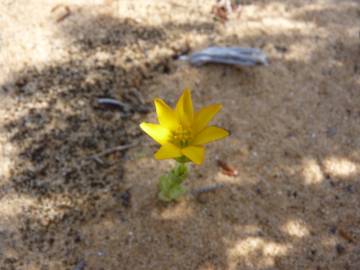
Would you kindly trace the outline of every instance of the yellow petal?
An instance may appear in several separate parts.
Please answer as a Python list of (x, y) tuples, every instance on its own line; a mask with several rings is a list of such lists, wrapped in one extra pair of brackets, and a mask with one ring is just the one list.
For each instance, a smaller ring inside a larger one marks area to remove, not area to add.
[(166, 144), (171, 136), (171, 132), (166, 128), (162, 126), (157, 124), (147, 123), (144, 122), (140, 124), (140, 128), (146, 133), (153, 139), (157, 142), (162, 145)]
[(176, 108), (176, 113), (182, 125), (189, 127), (191, 127), (192, 121), (193, 123), (194, 114), (193, 107), (190, 90), (189, 89), (185, 89), (182, 94), (177, 103)]
[(170, 130), (174, 130), (178, 127), (178, 123), (175, 111), (171, 108), (161, 99), (155, 99), (155, 102), (154, 100), (157, 115), (159, 123)]
[(155, 158), (159, 160), (165, 159), (176, 158), (182, 156), (181, 149), (176, 146), (170, 143), (168, 144), (162, 145), (160, 149), (155, 153)]
[(213, 118), (219, 111), (222, 107), (222, 105), (220, 104), (213, 104), (206, 107), (202, 108), (199, 112), (195, 113), (195, 117), (193, 127), (195, 135), (196, 134), (204, 129)]
[(188, 146), (188, 147), (181, 149), (182, 154), (184, 155), (196, 164), (198, 164), (198, 165), (202, 163), (204, 159), (205, 150), (203, 146)]
[(199, 133), (191, 143), (193, 145), (201, 145), (217, 140), (221, 139), (228, 136), (229, 134), (229, 132), (221, 128), (215, 127), (216, 126), (211, 126), (204, 129), (204, 130)]

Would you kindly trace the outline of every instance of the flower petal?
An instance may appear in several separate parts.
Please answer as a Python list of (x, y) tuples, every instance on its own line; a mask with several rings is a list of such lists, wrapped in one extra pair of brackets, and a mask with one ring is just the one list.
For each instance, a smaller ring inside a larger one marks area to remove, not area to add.
[(181, 149), (182, 154), (184, 155), (196, 164), (200, 165), (203, 161), (204, 160), (205, 150), (203, 146), (188, 146), (188, 147)]
[(195, 132), (194, 133), (196, 134), (204, 129), (213, 118), (219, 111), (222, 107), (222, 105), (220, 104), (213, 104), (203, 108), (195, 114), (193, 128)]
[(160, 100), (159, 98), (154, 100), (157, 115), (159, 123), (170, 130), (176, 130), (179, 124), (178, 123), (175, 111), (170, 107), (161, 99)]
[(192, 101), (191, 94), (189, 89), (185, 89), (182, 94), (177, 103), (176, 108), (176, 112), (177, 116), (179, 119), (181, 124), (187, 127), (191, 127), (192, 121), (193, 123), (194, 113)]
[(221, 139), (228, 136), (229, 134), (229, 132), (221, 128), (213, 126), (211, 126), (204, 129), (204, 130), (199, 133), (191, 143), (193, 145), (201, 145), (217, 140)]
[(155, 153), (155, 158), (159, 160), (165, 159), (176, 158), (182, 156), (181, 149), (174, 145), (175, 144), (167, 143), (169, 144), (162, 145), (159, 150)]
[(171, 132), (166, 128), (160, 125), (151, 123), (146, 123), (144, 122), (140, 124), (140, 128), (146, 133), (153, 139), (157, 142), (162, 145), (166, 144), (171, 136)]

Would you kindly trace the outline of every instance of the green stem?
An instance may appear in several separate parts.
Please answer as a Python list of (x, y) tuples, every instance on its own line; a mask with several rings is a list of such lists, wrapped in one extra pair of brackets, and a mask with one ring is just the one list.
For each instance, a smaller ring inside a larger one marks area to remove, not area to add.
[(180, 162), (178, 159), (176, 163), (174, 170), (173, 168), (169, 173), (160, 177), (159, 188), (160, 188), (159, 199), (168, 202), (175, 200), (176, 200), (185, 193), (186, 193), (186, 189), (182, 186), (183, 181), (187, 178), (188, 172), (187, 166), (186, 166), (185, 162)]

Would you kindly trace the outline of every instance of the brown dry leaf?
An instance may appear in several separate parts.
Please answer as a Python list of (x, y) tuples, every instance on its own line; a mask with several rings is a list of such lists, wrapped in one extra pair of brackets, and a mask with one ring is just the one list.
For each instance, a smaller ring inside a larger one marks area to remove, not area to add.
[(217, 160), (217, 163), (218, 165), (221, 169), (223, 174), (230, 176), (236, 176), (238, 175), (238, 171), (230, 165), (226, 163), (227, 162), (221, 160)]
[(339, 231), (339, 235), (344, 239), (351, 243), (354, 241), (353, 237), (347, 232), (344, 230), (340, 229)]

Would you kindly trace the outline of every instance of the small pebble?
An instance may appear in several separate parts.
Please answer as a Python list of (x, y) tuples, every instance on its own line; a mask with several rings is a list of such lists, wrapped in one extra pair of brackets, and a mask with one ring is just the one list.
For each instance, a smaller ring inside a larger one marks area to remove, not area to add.
[(125, 208), (126, 206), (126, 208), (131, 206), (131, 194), (129, 189), (127, 190), (121, 194), (121, 198), (122, 204)]
[(86, 264), (84, 260), (80, 260), (75, 267), (74, 270), (84, 270), (86, 266)]
[(336, 251), (338, 255), (342, 255), (344, 254), (346, 250), (345, 247), (340, 244), (336, 244), (335, 249), (336, 247)]
[(337, 132), (337, 129), (335, 127), (331, 127), (327, 129), (326, 133), (329, 138), (331, 138), (335, 136)]
[(201, 193), (197, 195), (196, 198), (197, 202), (202, 203), (200, 204), (205, 204), (209, 201), (209, 197), (208, 194), (202, 193)]
[(353, 193), (354, 189), (353, 191), (353, 186), (351, 185), (347, 185), (344, 189), (346, 192)]
[(337, 231), (337, 227), (335, 226), (331, 226), (329, 230), (329, 231), (331, 234), (335, 234)]
[(284, 46), (280, 45), (275, 45), (274, 47), (276, 50), (277, 51), (281, 53), (285, 53), (288, 52), (288, 48)]

